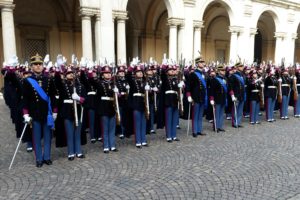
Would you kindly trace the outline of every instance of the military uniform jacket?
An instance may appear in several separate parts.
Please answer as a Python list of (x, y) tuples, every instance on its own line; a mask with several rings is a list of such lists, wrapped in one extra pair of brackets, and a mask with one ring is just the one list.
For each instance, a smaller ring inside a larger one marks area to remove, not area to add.
[(127, 104), (127, 100), (128, 92), (126, 87), (128, 84), (127, 79), (126, 81), (125, 77), (117, 77), (116, 80), (116, 85), (119, 91), (119, 99), (118, 97), (119, 102), (119, 106), (122, 107), (126, 106)]
[(278, 81), (274, 75), (266, 77), (265, 82), (265, 93), (264, 91), (265, 97), (269, 98), (267, 97), (275, 99), (277, 95), (277, 93)]
[(296, 75), (296, 81), (298, 94), (300, 91), (300, 73), (296, 73), (295, 77)]
[(155, 87), (159, 88), (159, 85), (157, 85), (157, 80), (155, 76), (151, 76), (153, 77), (148, 77), (148, 83), (151, 89), (149, 92), (149, 102), (150, 104), (154, 104), (154, 91), (152, 89)]
[[(46, 122), (48, 113), (48, 103), (42, 99), (34, 88), (28, 81), (27, 79), (24, 80), (23, 89), (23, 114), (28, 114), (32, 117), (33, 121)], [(44, 75), (37, 75), (33, 74), (33, 75), (29, 77), (35, 80), (36, 80), (45, 92), (50, 98), (53, 112), (57, 112), (56, 102), (55, 95), (55, 90), (54, 81), (48, 77)]]
[(145, 91), (145, 86), (144, 81), (142, 78), (138, 79), (134, 78), (131, 74), (128, 74), (127, 77), (128, 82), (130, 86), (130, 90), (128, 100), (129, 106), (134, 110), (144, 111), (145, 109), (145, 95), (144, 97)]
[(282, 91), (282, 95), (287, 96), (291, 93), (290, 92), (292, 84), (292, 78), (291, 80), (290, 76), (286, 75), (283, 75), (282, 78), (282, 85), (281, 83)]
[(81, 101), (76, 103), (77, 107), (77, 116), (79, 120), (81, 115), (82, 110), (82, 106), (85, 101), (86, 97), (86, 92), (84, 86), (77, 80), (78, 81), (71, 81), (63, 79), (62, 80), (59, 74), (55, 76), (55, 82), (58, 88), (60, 95), (60, 100), (62, 103), (59, 115), (63, 118), (61, 119), (75, 120), (74, 105), (74, 100), (72, 99), (72, 95), (74, 91), (74, 82), (75, 82), (76, 93), (81, 97)]
[[(224, 105), (226, 104), (227, 97), (227, 93), (226, 93), (225, 89), (217, 79), (217, 78), (222, 81), (226, 86), (227, 84), (226, 80), (223, 76), (217, 75), (216, 77), (211, 79), (210, 84), (210, 92), (209, 90), (210, 96), (210, 100), (214, 100), (215, 102), (215, 104), (219, 104)], [(228, 91), (228, 86), (227, 89)]]
[(194, 102), (197, 103), (205, 103), (205, 97), (207, 93), (207, 89), (202, 83), (196, 74), (196, 73), (200, 73), (203, 78), (204, 79), (205, 79), (205, 75), (197, 69), (197, 70), (189, 75), (189, 83), (187, 88), (187, 96), (191, 96)]
[[(245, 101), (246, 92), (245, 87), (246, 82), (244, 77), (243, 76), (240, 72), (237, 72), (229, 76), (229, 93), (230, 95), (234, 95), (237, 99), (239, 101)], [(238, 75), (244, 82), (244, 86), (242, 83), (237, 77)]]
[(96, 113), (101, 116), (104, 116), (111, 117), (115, 116), (114, 97), (114, 92), (113, 90), (114, 86), (112, 81), (110, 79), (109, 81), (105, 80), (100, 80), (94, 81), (96, 80), (89, 78), (91, 79), (89, 79), (96, 89), (97, 90), (96, 97)]
[(178, 107), (178, 86), (179, 81), (178, 80), (177, 76), (169, 76), (163, 73), (162, 74), (162, 91), (161, 95), (164, 95), (164, 106), (167, 107)]
[(260, 101), (260, 97), (261, 83), (263, 82), (259, 81), (255, 83), (255, 80), (253, 79), (249, 79), (248, 87), (249, 91), (249, 93), (248, 97), (249, 101)]
[(90, 80), (91, 79), (97, 79), (92, 77), (89, 79), (87, 75), (84, 71), (81, 71), (80, 78), (81, 83), (83, 84), (87, 93), (87, 97), (85, 101), (85, 104), (86, 108), (91, 109), (95, 109), (96, 107), (96, 89), (93, 85)]

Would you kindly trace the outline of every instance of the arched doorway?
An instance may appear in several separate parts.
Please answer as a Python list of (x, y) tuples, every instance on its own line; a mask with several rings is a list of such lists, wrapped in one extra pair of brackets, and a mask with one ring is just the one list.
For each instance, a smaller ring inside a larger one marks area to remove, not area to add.
[(260, 62), (265, 61), (274, 61), (275, 53), (276, 39), (275, 41), (274, 35), (276, 28), (274, 20), (274, 14), (270, 11), (264, 11), (260, 16), (258, 20), (257, 25), (258, 33), (255, 38), (255, 46), (254, 53), (255, 57), (254, 60), (259, 60)]
[(230, 50), (230, 34), (228, 31), (230, 25), (230, 21), (228, 13), (226, 7), (222, 4), (216, 1), (210, 3), (206, 8), (203, 16), (204, 26), (202, 42), (202, 50), (204, 50), (203, 55), (207, 61), (212, 61), (227, 62), (229, 58)]
[(300, 25), (299, 23), (297, 31), (298, 39), (295, 40), (295, 48), (294, 61), (299, 63), (300, 61), (300, 38), (299, 40), (300, 32)]
[(50, 53), (50, 59), (54, 61), (56, 60), (56, 56), (61, 53), (70, 60), (71, 54), (75, 53), (79, 58), (82, 54), (81, 27), (81, 19), (79, 15), (79, 10), (80, 4), (78, 0), (74, 1), (62, 0), (54, 0), (50, 1), (44, 0), (37, 1), (33, 0), (15, 0), (15, 9), (14, 14), (17, 50), (17, 54), (21, 62), (27, 61), (33, 55), (37, 52), (43, 56)]
[(150, 57), (154, 58), (159, 62), (161, 61), (163, 54), (168, 52), (168, 43), (169, 29), (167, 25), (167, 21), (168, 15), (167, 8), (164, 1), (160, 0), (146, 0), (142, 1), (138, 0), (129, 0), (127, 6), (128, 15), (129, 19), (128, 18), (126, 26), (127, 44), (127, 54), (128, 60), (133, 58), (137, 56), (143, 61), (148, 61)]

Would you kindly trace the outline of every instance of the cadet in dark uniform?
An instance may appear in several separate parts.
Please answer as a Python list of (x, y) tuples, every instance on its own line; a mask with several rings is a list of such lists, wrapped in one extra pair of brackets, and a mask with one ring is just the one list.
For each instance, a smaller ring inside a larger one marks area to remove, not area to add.
[(296, 75), (292, 78), (295, 79), (294, 83), (296, 84), (292, 86), (296, 89), (294, 89), (294, 96), (296, 92), (297, 98), (295, 99), (294, 97), (294, 117), (299, 118), (300, 116), (300, 97), (299, 93), (300, 89), (300, 68), (297, 68), (295, 74)]
[(211, 80), (210, 91), (210, 104), (215, 107), (215, 109), (216, 127), (213, 128), (217, 130), (217, 132), (226, 132), (223, 128), (224, 120), (224, 114), (225, 108), (227, 105), (227, 96), (228, 90), (227, 83), (225, 77), (225, 68), (222, 64), (217, 67), (218, 72), (217, 76)]
[[(68, 67), (65, 73), (65, 79), (61, 79), (61, 74), (56, 74), (55, 78), (56, 85), (59, 90), (60, 98), (63, 102), (60, 113), (61, 117), (64, 122), (64, 126), (67, 137), (68, 155), (68, 160), (72, 161), (75, 157), (79, 158), (83, 158), (85, 157), (82, 152), (81, 147), (81, 129), (82, 125), (81, 116), (83, 111), (82, 106), (86, 98), (86, 94), (84, 86), (79, 82), (75, 80), (74, 73), (70, 66)], [(76, 103), (77, 115), (77, 120), (75, 117), (75, 113), (74, 102)]]
[(103, 152), (108, 154), (110, 150), (111, 151), (117, 152), (115, 140), (116, 117), (115, 107), (114, 102), (114, 92), (118, 94), (118, 88), (113, 86), (112, 75), (112, 70), (108, 65), (104, 65), (101, 70), (101, 80), (95, 81), (91, 80), (93, 84), (97, 91), (96, 97), (97, 105), (96, 112), (100, 116), (100, 120), (103, 138)]
[(248, 84), (249, 94), (248, 98), (250, 103), (250, 124), (254, 125), (255, 124), (259, 124), (260, 122), (259, 118), (260, 104), (260, 92), (262, 84), (262, 83), (261, 79), (258, 79), (258, 75), (255, 69), (250, 72), (250, 76)]
[(280, 107), (280, 115), (281, 119), (285, 119), (283, 120), (289, 119), (288, 116), (288, 108), (290, 96), (291, 88), (292, 84), (292, 80), (289, 75), (288, 69), (284, 68), (286, 69), (283, 69), (281, 78), (282, 80), (281, 88), (282, 92), (282, 101)]
[(268, 75), (265, 80), (265, 93), (264, 91), (265, 97), (265, 102), (266, 100), (265, 106), (266, 114), (266, 118), (268, 122), (272, 122), (275, 121), (274, 116), (274, 111), (277, 94), (278, 81), (276, 77), (275, 78), (275, 73), (274, 69), (269, 68), (267, 71)]
[[(55, 108), (55, 91), (54, 82), (50, 79), (42, 74), (43, 70), (43, 62), (42, 57), (38, 55), (31, 57), (31, 65), (33, 74), (28, 78), (24, 81), (23, 99), (24, 101), (23, 115), (25, 123), (29, 123), (32, 118), (33, 137), (33, 141), (37, 167), (42, 167), (43, 163), (50, 165), (52, 164), (51, 157), (50, 158), (51, 150), (51, 142), (52, 132), (51, 130), (54, 126), (54, 121), (57, 116), (57, 108)], [(41, 140), (42, 136), (44, 140), (44, 153), (42, 150)], [(43, 91), (47, 95), (43, 97), (37, 91)], [(38, 87), (34, 86), (35, 82)], [(47, 98), (48, 102), (44, 99)], [(51, 115), (53, 110), (53, 116)], [(49, 101), (50, 98), (51, 104)]]

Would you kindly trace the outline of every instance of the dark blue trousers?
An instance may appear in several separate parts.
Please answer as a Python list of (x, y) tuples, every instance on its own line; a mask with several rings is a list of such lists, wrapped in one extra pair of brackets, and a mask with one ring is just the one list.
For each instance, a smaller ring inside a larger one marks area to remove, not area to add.
[(81, 124), (82, 123), (78, 122), (78, 126), (76, 128), (75, 124), (73, 120), (66, 119), (64, 120), (66, 135), (67, 133), (67, 138), (68, 154), (69, 156), (73, 156), (76, 154), (82, 154), (81, 145)]
[[(51, 143), (52, 133), (51, 129), (47, 124), (45, 121), (44, 123), (37, 121), (32, 121), (33, 135), (33, 141), (32, 141), (35, 153), (36, 159), (36, 161), (50, 160), (51, 148)], [(42, 146), (41, 141), (43, 135), (44, 143), (44, 153), (42, 150)]]
[(165, 123), (166, 135), (168, 140), (176, 138), (176, 127), (178, 122), (179, 114), (178, 107), (166, 107), (165, 110)]
[(111, 117), (106, 116), (102, 116), (101, 118), (102, 124), (103, 138), (104, 144), (103, 142), (104, 148), (104, 150), (108, 150), (116, 147), (115, 142), (115, 132), (116, 122), (116, 118), (115, 116)]

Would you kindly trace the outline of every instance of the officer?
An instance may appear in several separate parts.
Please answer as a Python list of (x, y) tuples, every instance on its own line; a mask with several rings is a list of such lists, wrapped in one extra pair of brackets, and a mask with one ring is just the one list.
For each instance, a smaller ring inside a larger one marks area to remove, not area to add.
[[(52, 133), (51, 128), (55, 127), (54, 126), (54, 121), (57, 116), (57, 109), (55, 106), (55, 95), (54, 82), (50, 79), (43, 75), (43, 62), (42, 57), (37, 54), (31, 58), (31, 66), (33, 74), (24, 81), (23, 99), (24, 103), (23, 112), (23, 117), (25, 122), (28, 123), (32, 121), (33, 137), (33, 141), (37, 167), (42, 167), (43, 163), (50, 165), (52, 164), (51, 157), (50, 158), (51, 150), (51, 137)], [(44, 142), (44, 152), (42, 148), (41, 140), (43, 136)]]
[(289, 119), (288, 116), (288, 108), (290, 96), (291, 88), (292, 84), (292, 80), (290, 76), (289, 77), (289, 72), (287, 68), (283, 68), (282, 73), (281, 79), (282, 83), (281, 85), (282, 97), (282, 101), (280, 107), (280, 116), (282, 120), (286, 120)]
[(236, 128), (241, 127), (242, 127), (241, 122), (242, 120), (244, 103), (246, 100), (245, 80), (243, 74), (244, 66), (242, 63), (238, 62), (235, 66), (237, 67), (237, 71), (229, 77), (229, 93), (233, 102), (232, 115), (232, 127)]
[(206, 135), (202, 130), (202, 121), (204, 109), (207, 108), (208, 103), (207, 86), (206, 79), (204, 73), (204, 68), (205, 62), (201, 57), (197, 57), (195, 61), (197, 68), (194, 72), (190, 74), (189, 81), (189, 86), (187, 89), (188, 102), (191, 103), (193, 102), (192, 111), (192, 123), (193, 137), (197, 137), (197, 135)]
[(218, 73), (216, 77), (211, 80), (210, 91), (210, 103), (214, 108), (215, 106), (215, 111), (216, 127), (214, 127), (215, 131), (220, 132), (226, 132), (223, 128), (224, 120), (224, 114), (225, 108), (227, 105), (227, 96), (228, 90), (227, 83), (225, 77), (225, 69), (224, 65), (221, 65), (217, 66)]
[(293, 82), (294, 86), (293, 84), (294, 92), (294, 117), (299, 118), (300, 116), (300, 97), (299, 93), (300, 89), (300, 67), (298, 63), (296, 66), (295, 76), (293, 77), (294, 81)]

